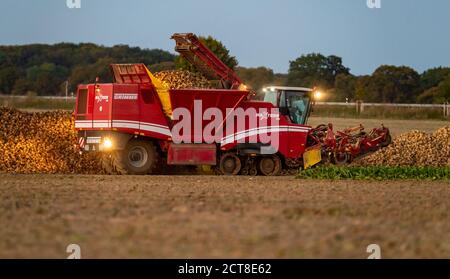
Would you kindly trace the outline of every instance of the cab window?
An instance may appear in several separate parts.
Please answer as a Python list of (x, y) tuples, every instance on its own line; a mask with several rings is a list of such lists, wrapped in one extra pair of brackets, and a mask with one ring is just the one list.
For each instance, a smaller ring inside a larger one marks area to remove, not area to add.
[(308, 112), (310, 99), (307, 95), (301, 92), (291, 92), (287, 91), (284, 95), (285, 95), (285, 103), (289, 111), (289, 116), (292, 122), (296, 124), (305, 124)]
[(264, 96), (264, 102), (268, 102), (273, 104), (276, 108), (278, 106), (277, 101), (277, 97), (278, 93), (275, 91), (268, 91), (270, 92), (266, 92)]

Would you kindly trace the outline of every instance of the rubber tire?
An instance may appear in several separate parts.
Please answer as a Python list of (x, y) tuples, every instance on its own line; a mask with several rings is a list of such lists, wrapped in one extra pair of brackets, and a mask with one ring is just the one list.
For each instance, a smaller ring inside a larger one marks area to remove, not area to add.
[[(233, 153), (226, 153), (221, 156), (219, 164), (219, 169), (222, 175), (237, 175), (241, 170), (242, 165), (241, 162), (240, 158), (235, 154)], [(223, 165), (226, 159), (230, 158), (230, 157), (234, 158), (236, 163), (236, 165), (233, 171), (232, 172), (226, 171)]]
[[(280, 174), (282, 169), (282, 165), (281, 161), (279, 157), (275, 155), (271, 156), (267, 156), (260, 159), (258, 165), (259, 170), (262, 175), (267, 176), (276, 176)], [(274, 165), (273, 170), (268, 171), (263, 168), (263, 164), (265, 160), (269, 160), (271, 159), (274, 163)]]
[(342, 160), (337, 160), (336, 158), (337, 154), (333, 154), (332, 161), (335, 165), (341, 166), (346, 165), (351, 163), (351, 158), (350, 154), (346, 153), (342, 153), (342, 154), (344, 157), (344, 159)]
[(249, 171), (248, 175), (251, 176), (257, 176), (258, 174), (258, 170), (255, 168), (251, 168)]
[[(104, 170), (111, 174), (128, 175), (139, 175), (152, 174), (156, 173), (159, 168), (160, 161), (160, 157), (155, 145), (151, 141), (135, 140), (131, 140), (126, 146), (124, 150), (116, 151), (110, 153), (109, 158), (105, 155), (102, 159), (102, 163)], [(137, 146), (144, 148), (147, 153), (148, 157), (146, 163), (141, 167), (137, 167), (130, 164), (128, 160), (129, 157), (128, 154), (131, 149)]]

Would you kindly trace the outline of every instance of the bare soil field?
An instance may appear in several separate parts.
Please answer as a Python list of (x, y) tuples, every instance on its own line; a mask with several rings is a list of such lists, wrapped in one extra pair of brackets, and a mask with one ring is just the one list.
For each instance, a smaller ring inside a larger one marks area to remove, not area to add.
[(0, 258), (65, 258), (67, 244), (74, 243), (80, 245), (82, 258), (324, 258), (367, 258), (366, 247), (370, 244), (380, 244), (382, 258), (450, 258), (450, 185), (444, 181), (429, 182), (417, 181), (320, 181), (300, 180), (289, 177), (156, 176), (143, 176), (26, 175), (0, 174)]
[(427, 133), (431, 133), (436, 130), (442, 127), (449, 125), (449, 121), (431, 120), (406, 120), (384, 119), (363, 119), (341, 118), (315, 117), (310, 117), (308, 125), (315, 127), (320, 124), (324, 124), (333, 123), (336, 130), (342, 130), (346, 128), (351, 127), (358, 126), (359, 124), (363, 124), (367, 131), (375, 127), (378, 127), (382, 124), (389, 128), (391, 132), (394, 137), (398, 136), (403, 133), (409, 132), (412, 130), (417, 130), (422, 131)]

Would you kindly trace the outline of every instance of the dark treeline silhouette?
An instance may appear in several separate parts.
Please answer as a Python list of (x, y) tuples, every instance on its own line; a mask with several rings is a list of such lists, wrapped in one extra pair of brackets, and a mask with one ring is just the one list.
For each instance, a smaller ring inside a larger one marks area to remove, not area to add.
[(69, 90), (74, 91), (79, 83), (93, 82), (97, 76), (103, 81), (111, 81), (108, 64), (115, 63), (144, 63), (148, 65), (156, 65), (161, 63), (174, 61), (175, 56), (169, 52), (157, 49), (142, 49), (138, 47), (130, 47), (126, 45), (119, 45), (111, 47), (106, 47), (88, 43), (75, 44), (69, 43), (62, 43), (53, 45), (36, 44), (19, 46), (0, 46), (0, 93), (22, 95), (28, 92), (34, 92), (39, 95), (60, 95), (64, 93), (66, 80), (69, 82)]
[[(341, 58), (333, 55), (327, 56), (317, 53), (303, 55), (289, 62), (289, 70), (287, 74), (274, 73), (272, 69), (265, 67), (248, 68), (237, 66), (238, 62), (221, 42), (211, 37), (206, 37), (201, 39), (211, 49), (228, 65), (236, 70), (239, 76), (256, 91), (267, 85), (277, 85), (317, 87), (324, 91), (328, 101), (349, 101), (362, 100), (368, 102), (401, 103), (441, 103), (450, 101), (450, 68), (438, 67), (419, 73), (410, 67), (402, 66), (383, 65), (376, 69), (371, 75), (359, 76), (352, 75), (350, 69), (345, 66)], [(106, 47), (88, 43), (75, 44), (71, 43), (62, 43), (53, 45), (38, 44), (18, 46), (0, 46), (0, 94), (27, 95), (64, 95), (67, 81), (69, 92), (75, 91), (77, 84), (93, 82), (97, 76), (103, 82), (111, 81), (108, 65), (112, 63), (145, 63), (153, 71), (169, 70), (179, 68), (194, 70), (175, 55), (161, 49), (144, 49), (122, 45)]]

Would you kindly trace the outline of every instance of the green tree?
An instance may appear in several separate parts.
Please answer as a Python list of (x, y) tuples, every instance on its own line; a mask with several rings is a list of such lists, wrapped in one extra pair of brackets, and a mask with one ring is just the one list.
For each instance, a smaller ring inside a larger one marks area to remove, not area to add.
[(405, 66), (397, 67), (398, 66), (383, 65), (376, 69), (371, 78), (366, 99), (368, 101), (372, 101), (376, 102), (380, 101), (384, 103), (401, 103), (414, 102), (419, 92), (420, 82), (420, 75), (413, 69)]
[(33, 66), (27, 69), (26, 74), (27, 79), (30, 83), (30, 87), (29, 89), (38, 93), (38, 95), (57, 95), (60, 91), (60, 86), (65, 80), (68, 74), (68, 69), (62, 66), (58, 66), (52, 63), (45, 63), (39, 66)]
[(354, 95), (355, 100), (367, 100), (368, 93), (368, 89), (370, 84), (371, 78), (372, 77), (367, 75), (365, 76), (361, 76), (357, 78), (355, 86), (355, 97)]
[(106, 47), (88, 43), (75, 44), (71, 43), (61, 43), (53, 45), (36, 44), (17, 46), (0, 46), (0, 91), (9, 95), (13, 90), (15, 94), (24, 94), (28, 91), (34, 91), (40, 94), (57, 94), (61, 92), (61, 84), (73, 76), (76, 78), (71, 83), (71, 90), (75, 90), (78, 81), (93, 81), (96, 76), (100, 76), (103, 81), (111, 80), (109, 70), (108, 63), (143, 63), (149, 65), (166, 62), (174, 62), (175, 55), (159, 49), (143, 49), (136, 47), (130, 47), (126, 45), (120, 45), (112, 47)]
[[(217, 40), (211, 36), (205, 37), (199, 36), (199, 40), (207, 47), (225, 64), (230, 68), (233, 69), (238, 65), (237, 59), (233, 56), (231, 56), (229, 51), (222, 42)], [(175, 63), (177, 68), (191, 71), (195, 72), (198, 70), (181, 56), (179, 56), (175, 59)]]
[(29, 80), (25, 78), (20, 78), (15, 81), (14, 86), (12, 92), (13, 95), (23, 95), (27, 93), (30, 89), (32, 85), (31, 84)]
[(175, 70), (176, 68), (175, 63), (171, 61), (165, 61), (167, 62), (163, 62), (150, 65), (148, 67), (151, 72), (158, 72), (162, 71)]
[(70, 86), (70, 90), (73, 92), (78, 84), (84, 84), (96, 82), (95, 81), (98, 76), (100, 82), (112, 82), (112, 78), (110, 73), (110, 69), (109, 65), (115, 62), (111, 58), (102, 58), (95, 63), (88, 65), (84, 65), (76, 66), (73, 70), (69, 78)]
[(424, 91), (433, 87), (436, 87), (450, 75), (450, 68), (439, 67), (437, 68), (430, 69), (422, 73), (420, 80), (421, 85), (421, 89)]
[(450, 102), (450, 75), (448, 75), (447, 78), (442, 81), (436, 86), (429, 89), (424, 92), (417, 97), (417, 101), (421, 103), (432, 103), (441, 104), (445, 102)]
[(348, 74), (338, 74), (336, 77), (334, 85), (334, 92), (333, 97), (329, 98), (335, 101), (341, 101), (352, 100), (355, 98), (356, 92), (356, 86), (358, 78), (352, 75)]
[(15, 81), (20, 77), (20, 74), (16, 68), (17, 67), (7, 66), (9, 67), (0, 68), (0, 93), (9, 94), (12, 92), (14, 85)]
[(311, 53), (313, 54), (303, 55), (295, 60), (290, 62), (287, 84), (291, 86), (305, 86), (310, 87), (317, 86), (323, 88), (332, 88), (334, 84), (336, 76), (340, 74), (349, 74), (349, 69), (344, 66), (341, 58), (333, 55), (327, 57), (318, 53)]
[(279, 73), (275, 73), (274, 75), (274, 79), (273, 84), (279, 86), (283, 86), (287, 85), (287, 74)]
[(1, 65), (5, 64), (6, 60), (6, 54), (4, 52), (0, 51), (0, 65)]
[(254, 91), (258, 92), (263, 86), (272, 85), (274, 80), (274, 75), (273, 70), (269, 69), (270, 68), (263, 67), (251, 68), (237, 67), (236, 72), (238, 76), (242, 79), (245, 84), (251, 87)]

